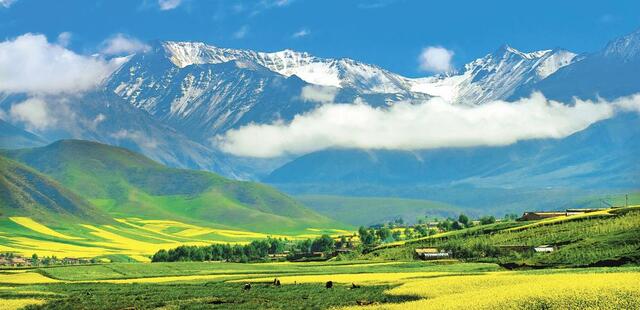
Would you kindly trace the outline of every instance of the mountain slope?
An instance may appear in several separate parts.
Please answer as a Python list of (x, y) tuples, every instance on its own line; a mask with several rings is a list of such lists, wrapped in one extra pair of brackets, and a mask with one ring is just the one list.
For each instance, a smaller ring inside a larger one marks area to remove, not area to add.
[(9, 217), (13, 216), (30, 217), (46, 223), (56, 223), (82, 220), (97, 223), (113, 223), (110, 217), (97, 209), (84, 199), (65, 188), (57, 182), (38, 172), (24, 165), (7, 158), (0, 156), (0, 217)]
[(385, 223), (398, 219), (402, 219), (406, 223), (415, 223), (418, 219), (422, 219), (426, 216), (431, 217), (457, 217), (463, 210), (454, 206), (442, 203), (427, 200), (378, 197), (354, 197), (323, 195), (304, 195), (295, 197), (310, 208), (328, 217), (334, 218), (356, 226), (367, 226)]
[(325, 86), (356, 89), (364, 93), (405, 93), (409, 86), (405, 78), (373, 65), (361, 63), (347, 58), (335, 59), (319, 58), (307, 53), (288, 50), (270, 53), (258, 52), (250, 50), (240, 50), (217, 47), (195, 42), (165, 42), (163, 46), (170, 60), (177, 66), (181, 68), (196, 64), (213, 64), (227, 62), (236, 60), (258, 64), (267, 68), (272, 71), (288, 77), (295, 75), (308, 83)]
[(317, 90), (336, 94), (338, 102), (352, 102), (357, 98), (365, 99), (369, 104), (376, 106), (403, 99), (427, 98), (427, 95), (410, 93), (405, 89), (397, 89), (397, 94), (385, 91), (377, 92), (359, 78), (351, 76), (353, 72), (372, 70), (370, 79), (378, 81), (381, 75), (388, 75), (400, 82), (401, 77), (371, 66), (348, 60), (332, 60), (315, 58), (307, 54), (288, 51), (269, 54), (245, 50), (222, 49), (200, 43), (180, 42), (164, 42), (155, 44), (150, 51), (133, 56), (107, 80), (106, 89), (113, 92), (137, 108), (146, 111), (155, 118), (204, 145), (210, 144), (213, 137), (230, 129), (253, 123), (269, 123), (281, 120), (287, 121), (300, 114), (316, 108), (320, 103), (302, 96), (303, 90), (314, 81), (291, 73), (310, 64), (333, 66), (334, 61), (353, 65), (344, 73), (350, 76), (349, 81), (339, 85), (320, 83), (323, 87), (315, 86)]
[(63, 140), (41, 148), (7, 151), (7, 155), (33, 167), (57, 180), (115, 217), (138, 217), (154, 219), (168, 219), (225, 228), (240, 228), (253, 231), (285, 233), (305, 231), (308, 227), (321, 228), (339, 228), (344, 226), (315, 213), (291, 198), (265, 185), (248, 182), (233, 181), (208, 172), (168, 168), (143, 156), (124, 149), (87, 141)]
[(595, 99), (599, 97), (610, 99), (634, 94), (640, 91), (640, 40), (640, 29), (632, 33), (612, 41), (604, 48), (598, 52), (587, 56), (582, 60), (560, 69), (549, 77), (534, 84), (522, 86), (514, 93), (513, 98), (527, 96), (533, 91), (541, 91), (548, 97), (554, 99), (568, 101), (575, 97), (586, 99)]
[(505, 45), (494, 52), (465, 65), (463, 72), (459, 74), (438, 76), (412, 80), (412, 90), (442, 97), (452, 103), (473, 104), (480, 104), (495, 100), (503, 100), (508, 98), (518, 89), (544, 79), (553, 74), (559, 69), (573, 63), (577, 59), (576, 54), (562, 49), (547, 50), (525, 53)]
[(291, 193), (298, 194), (335, 194), (342, 195), (411, 197), (435, 200), (465, 207), (489, 207), (495, 210), (519, 210), (530, 204), (563, 205), (588, 193), (617, 192), (640, 188), (640, 166), (636, 155), (640, 150), (640, 116), (636, 113), (628, 113), (592, 125), (587, 129), (560, 140), (551, 139), (526, 141), (502, 147), (453, 148), (415, 152), (344, 150), (328, 150), (305, 155), (276, 170), (263, 180)]
[(2, 119), (0, 119), (0, 148), (19, 148), (39, 146), (46, 144), (46, 141), (42, 138), (32, 133), (25, 130), (19, 128), (9, 123)]
[[(186, 168), (210, 170), (241, 178), (242, 174), (234, 170), (219, 153), (206, 146), (193, 141), (173, 128), (155, 119), (146, 112), (131, 106), (112, 92), (98, 90), (70, 97), (62, 96), (48, 96), (40, 98), (45, 104), (48, 121), (48, 125), (38, 127), (36, 133), (45, 140), (52, 141), (71, 138), (76, 139), (92, 140), (123, 147), (146, 155), (169, 166)], [(0, 99), (0, 107), (9, 110), (14, 106), (24, 104), (25, 98), (17, 96)]]

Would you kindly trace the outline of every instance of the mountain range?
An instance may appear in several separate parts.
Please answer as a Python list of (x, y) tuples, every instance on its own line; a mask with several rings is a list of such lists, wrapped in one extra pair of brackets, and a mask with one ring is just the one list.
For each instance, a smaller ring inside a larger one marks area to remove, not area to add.
[[(601, 97), (611, 99), (640, 92), (640, 30), (612, 41), (599, 52), (579, 54), (559, 48), (524, 53), (506, 45), (483, 57), (469, 63), (460, 71), (420, 78), (408, 78), (373, 65), (346, 58), (334, 59), (316, 57), (307, 53), (288, 50), (270, 53), (216, 47), (198, 42), (151, 42), (147, 51), (132, 55), (95, 90), (72, 97), (50, 96), (40, 99), (59, 104), (57, 125), (45, 128), (30, 128), (19, 121), (5, 118), (0, 124), (3, 128), (0, 146), (6, 148), (41, 146), (65, 138), (85, 139), (123, 147), (143, 154), (170, 167), (207, 170), (238, 179), (264, 180), (292, 193), (360, 195), (416, 196), (398, 188), (420, 188), (421, 197), (455, 204), (462, 202), (455, 197), (460, 190), (485, 196), (486, 206), (496, 199), (492, 193), (506, 188), (528, 193), (533, 189), (562, 188), (576, 196), (637, 188), (638, 166), (632, 155), (638, 151), (638, 118), (633, 115), (622, 115), (565, 138), (528, 141), (504, 147), (459, 148), (412, 152), (361, 150), (327, 150), (305, 155), (268, 159), (242, 158), (223, 153), (216, 146), (216, 136), (245, 125), (288, 121), (329, 101), (347, 103), (359, 100), (376, 107), (392, 105), (396, 102), (419, 102), (438, 96), (456, 105), (481, 105), (494, 100), (514, 100), (540, 90), (546, 97), (570, 104), (574, 97), (589, 99)], [(12, 106), (29, 99), (25, 94), (0, 96), (0, 108), (8, 112)], [(335, 95), (330, 99), (307, 98), (302, 94), (309, 86)], [(450, 192), (442, 191), (443, 186), (451, 188)], [(464, 206), (473, 203), (465, 199)], [(525, 204), (536, 200), (530, 197)]]

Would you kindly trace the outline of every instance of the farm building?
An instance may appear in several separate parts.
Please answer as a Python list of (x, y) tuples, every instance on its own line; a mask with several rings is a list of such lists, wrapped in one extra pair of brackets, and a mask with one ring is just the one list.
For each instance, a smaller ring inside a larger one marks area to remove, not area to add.
[(564, 211), (532, 211), (524, 212), (523, 216), (519, 220), (527, 221), (532, 220), (538, 220), (562, 216), (567, 216), (580, 214), (599, 211), (603, 210), (605, 209), (592, 208), (588, 209), (567, 209)]
[(566, 212), (562, 211), (535, 211), (531, 212), (524, 212), (523, 216), (519, 219), (525, 221), (538, 220), (562, 216), (566, 216)]
[(437, 259), (448, 258), (450, 257), (450, 253), (443, 250), (439, 250), (436, 248), (417, 248), (416, 250), (415, 248), (415, 253), (418, 257), (419, 258), (425, 260)]
[(554, 251), (555, 249), (555, 247), (551, 245), (542, 245), (534, 247), (534, 251), (537, 253), (549, 253)]
[(277, 253), (275, 254), (268, 254), (267, 257), (268, 259), (273, 260), (283, 260), (287, 258), (289, 254), (287, 253)]

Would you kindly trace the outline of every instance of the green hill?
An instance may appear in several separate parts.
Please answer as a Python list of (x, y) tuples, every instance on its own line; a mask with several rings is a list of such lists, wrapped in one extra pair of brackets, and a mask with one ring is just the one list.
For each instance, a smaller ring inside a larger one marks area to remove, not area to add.
[(356, 197), (325, 195), (302, 195), (294, 197), (310, 208), (323, 215), (354, 225), (358, 226), (362, 225), (366, 226), (388, 222), (401, 217), (406, 223), (412, 223), (416, 222), (418, 218), (431, 217), (456, 217), (464, 210), (448, 204), (426, 200), (416, 199), (409, 199), (386, 197)]
[(63, 223), (75, 220), (82, 220), (97, 223), (113, 223), (112, 219), (79, 196), (66, 189), (57, 182), (42, 174), (24, 165), (4, 157), (0, 156), (0, 217), (20, 216), (33, 218), (39, 221)]
[[(630, 206), (603, 210), (594, 212), (526, 222), (508, 222), (479, 226), (461, 230), (442, 233), (415, 240), (382, 246), (372, 251), (366, 256), (378, 258), (414, 258), (413, 252), (415, 248), (433, 247), (451, 252), (454, 258), (462, 259), (467, 261), (496, 262), (508, 267), (535, 267), (614, 266), (630, 263), (640, 264), (640, 206)], [(551, 253), (536, 253), (532, 248), (543, 245), (554, 247)]]
[(309, 228), (325, 229), (342, 228), (346, 226), (308, 209), (295, 200), (268, 186), (256, 183), (230, 180), (209, 172), (169, 168), (141, 155), (125, 149), (87, 141), (73, 140), (63, 140), (44, 147), (7, 151), (3, 152), (8, 156), (28, 165), (51, 177), (114, 217), (134, 217), (146, 219), (168, 219), (210, 227), (247, 230), (283, 234), (304, 232)]

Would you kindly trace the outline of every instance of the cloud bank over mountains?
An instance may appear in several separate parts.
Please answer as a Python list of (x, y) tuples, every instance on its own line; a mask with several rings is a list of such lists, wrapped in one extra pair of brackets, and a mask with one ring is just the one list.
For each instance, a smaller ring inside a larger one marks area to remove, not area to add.
[(0, 42), (0, 92), (13, 93), (48, 94), (73, 93), (84, 91), (93, 88), (116, 68), (123, 60), (116, 58), (108, 60), (98, 56), (87, 56), (78, 54), (57, 43), (50, 43), (44, 35), (27, 33), (14, 39)]
[(522, 140), (546, 138), (563, 138), (586, 128), (596, 122), (613, 117), (617, 112), (630, 111), (640, 112), (640, 94), (608, 102), (603, 100), (591, 101), (578, 100), (570, 105), (547, 99), (540, 93), (536, 93), (514, 102), (496, 101), (477, 106), (452, 105), (440, 98), (434, 98), (419, 104), (399, 103), (383, 108), (375, 108), (360, 102), (353, 104), (327, 103), (310, 112), (296, 116), (292, 121), (287, 123), (280, 121), (269, 124), (252, 124), (230, 131), (215, 139), (223, 151), (240, 156), (267, 158), (293, 154), (303, 154), (330, 148), (347, 148), (401, 150), (414, 150), (453, 147), (493, 146), (508, 145)]

